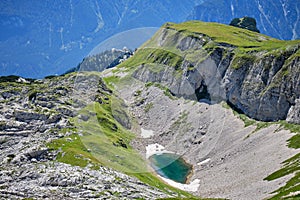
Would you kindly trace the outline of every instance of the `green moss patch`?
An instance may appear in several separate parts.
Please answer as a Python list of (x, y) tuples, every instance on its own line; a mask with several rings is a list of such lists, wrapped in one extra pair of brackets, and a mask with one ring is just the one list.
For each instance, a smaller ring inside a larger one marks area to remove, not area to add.
[(295, 148), (296, 149), (300, 148), (300, 134), (296, 134), (298, 135), (295, 135), (287, 141), (289, 142), (288, 146), (291, 148)]
[(231, 63), (232, 68), (237, 69), (239, 69), (241, 67), (246, 66), (246, 67), (254, 63), (252, 62), (255, 62), (256, 58), (254, 55), (248, 54), (236, 54), (233, 59), (232, 64)]
[(72, 134), (72, 135), (56, 140), (52, 141), (52, 142), (47, 144), (48, 148), (56, 150), (60, 150), (59, 155), (58, 153), (57, 161), (69, 164), (75, 166), (86, 167), (88, 163), (92, 163), (95, 164), (99, 162), (95, 159), (82, 142), (80, 138), (77, 134)]
[(152, 63), (161, 64), (167, 65), (173, 67), (177, 70), (181, 67), (183, 60), (182, 56), (176, 54), (170, 51), (162, 49), (156, 48), (145, 48), (137, 51), (135, 55), (127, 60), (127, 61), (119, 65), (118, 67), (122, 67), (125, 66), (128, 68), (132, 68), (138, 66), (142, 64)]

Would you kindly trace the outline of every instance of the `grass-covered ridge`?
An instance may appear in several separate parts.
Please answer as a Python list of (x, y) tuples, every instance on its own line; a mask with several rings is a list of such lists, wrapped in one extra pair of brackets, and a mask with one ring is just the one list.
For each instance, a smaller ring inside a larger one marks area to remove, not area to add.
[(258, 33), (244, 29), (239, 28), (227, 25), (216, 23), (212, 23), (197, 21), (190, 21), (178, 24), (172, 23), (166, 23), (162, 28), (173, 29), (182, 32), (190, 33), (190, 34), (194, 33), (198, 34), (199, 33), (204, 34), (211, 38), (216, 42), (221, 43), (225, 43), (233, 45), (237, 47), (254, 50), (272, 50), (276, 49), (287, 48), (294, 45), (299, 45), (300, 41), (299, 40), (287, 41), (280, 40)]
[(163, 28), (177, 31), (188, 36), (195, 37), (200, 34), (211, 39), (214, 41), (203, 45), (203, 49), (210, 51), (214, 49), (219, 45), (229, 45), (234, 48), (234, 54), (233, 61), (231, 65), (232, 68), (237, 69), (242, 66), (260, 61), (262, 56), (280, 57), (289, 58), (286, 63), (287, 65), (289, 61), (300, 57), (300, 40), (296, 40), (288, 41), (280, 40), (255, 32), (244, 29), (226, 25), (217, 23), (212, 23), (197, 21), (190, 21), (178, 24), (172, 23), (166, 23)]
[[(183, 63), (187, 62), (191, 64), (191, 68), (205, 60), (209, 56), (218, 48), (223, 50), (223, 56), (227, 56), (227, 53), (234, 55), (232, 60), (231, 67), (237, 69), (242, 66), (255, 63), (256, 62), (260, 62), (262, 58), (269, 56), (273, 59), (279, 58), (280, 59), (287, 59), (285, 65), (297, 57), (300, 57), (300, 40), (286, 41), (276, 39), (262, 34), (231, 26), (217, 23), (212, 23), (197, 21), (189, 21), (179, 24), (171, 23), (167, 23), (147, 42), (138, 49), (134, 56), (129, 59), (118, 66), (118, 68), (124, 67), (130, 71), (135, 69), (135, 67), (144, 64), (150, 64), (161, 65), (161, 66), (154, 67), (150, 65), (146, 66), (151, 70), (158, 72), (160, 69), (164, 69), (163, 65), (174, 67), (176, 70), (181, 69)], [(202, 44), (202, 48), (188, 48), (183, 51), (178, 42), (185, 39), (187, 37), (196, 39)], [(285, 74), (289, 72), (281, 72)]]

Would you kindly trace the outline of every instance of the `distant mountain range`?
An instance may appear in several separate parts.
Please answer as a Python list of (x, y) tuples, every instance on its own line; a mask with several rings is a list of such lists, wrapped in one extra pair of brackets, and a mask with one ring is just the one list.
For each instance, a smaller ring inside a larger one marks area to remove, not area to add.
[(287, 40), (292, 40), (300, 38), (300, 1), (298, 0), (252, 0), (208, 0), (195, 7), (193, 13), (187, 19), (203, 20), (202, 21), (223, 23), (228, 25), (233, 18), (240, 18), (244, 16), (252, 17), (256, 19), (258, 28), (261, 33), (280, 39)]
[[(205, 21), (214, 21), (229, 24), (233, 17), (242, 17), (246, 15), (256, 18), (258, 27), (262, 33), (281, 39), (294, 39), (299, 38), (299, 1), (274, 1), (267, 0), (263, 1), (253, 0), (249, 1), (243, 0), (222, 1), (200, 0), (187, 0), (183, 1), (177, 0), (121, 0), (102, 1), (98, 0), (54, 0), (36, 1), (2, 0), (0, 4), (0, 75), (20, 75), (26, 77), (40, 78), (52, 74), (60, 74), (77, 65), (86, 57), (93, 48), (106, 39), (117, 33), (131, 29), (145, 27), (159, 27), (166, 22), (180, 22), (190, 19), (197, 19)], [(136, 35), (132, 36), (140, 40), (137, 45), (149, 38), (154, 33), (152, 28), (148, 35), (140, 38)]]
[(77, 65), (94, 47), (107, 38), (119, 32), (140, 27), (159, 27), (167, 21), (179, 22), (184, 21), (194, 6), (203, 1), (200, 0), (189, 0), (185, 1), (175, 0), (164, 1), (156, 0), (147, 1), (133, 0), (112, 0), (108, 1), (92, 0), (69, 0), (69, 1), (57, 0), (33, 1), (5, 0), (0, 2), (0, 30), (1, 34), (0, 39), (0, 75), (8, 75), (12, 74), (21, 75), (27, 77), (41, 77), (51, 74), (59, 74), (64, 72), (68, 69)]

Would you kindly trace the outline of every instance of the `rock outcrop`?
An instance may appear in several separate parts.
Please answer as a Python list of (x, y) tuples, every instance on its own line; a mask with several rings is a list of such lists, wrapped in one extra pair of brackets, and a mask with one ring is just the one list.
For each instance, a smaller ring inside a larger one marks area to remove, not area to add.
[[(220, 42), (207, 34), (188, 30), (185, 26), (208, 26), (200, 22), (186, 22), (180, 30), (176, 25), (168, 24), (157, 33), (137, 54), (142, 54), (143, 61), (133, 73), (133, 77), (145, 82), (158, 82), (169, 88), (171, 92), (177, 96), (183, 96), (192, 99), (200, 99), (203, 95), (210, 96), (211, 103), (226, 100), (231, 106), (252, 118), (264, 121), (274, 121), (288, 118), (290, 122), (296, 123), (300, 122), (297, 114), (293, 114), (297, 108), (295, 100), (300, 98), (300, 42), (294, 41), (290, 43), (273, 39), (259, 34), (253, 35), (249, 32), (239, 32), (234, 27), (232, 31), (236, 36), (237, 43), (231, 42)], [(225, 31), (220, 27), (215, 27), (217, 31)], [(249, 41), (255, 41), (252, 45)], [(242, 44), (245, 40), (245, 46)], [(240, 42), (240, 46), (236, 45)]]
[(300, 99), (296, 99), (295, 101), (295, 105), (291, 106), (291, 108), (290, 108), (288, 113), (286, 121), (287, 120), (289, 122), (293, 123), (300, 124)]
[(257, 29), (256, 24), (256, 20), (254, 18), (250, 17), (244, 17), (242, 18), (234, 18), (230, 23), (231, 26), (233, 26), (246, 29), (249, 30), (254, 31), (259, 33), (260, 31)]

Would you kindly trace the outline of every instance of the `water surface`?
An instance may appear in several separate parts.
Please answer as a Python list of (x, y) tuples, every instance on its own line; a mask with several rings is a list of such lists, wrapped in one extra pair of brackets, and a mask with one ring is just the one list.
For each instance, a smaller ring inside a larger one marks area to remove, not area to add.
[(176, 154), (170, 153), (164, 153), (160, 154), (155, 154), (149, 157), (150, 163), (152, 167), (158, 174), (164, 177), (180, 183), (186, 183), (188, 177), (192, 170), (192, 166), (190, 164), (186, 163), (184, 159), (180, 156)]

